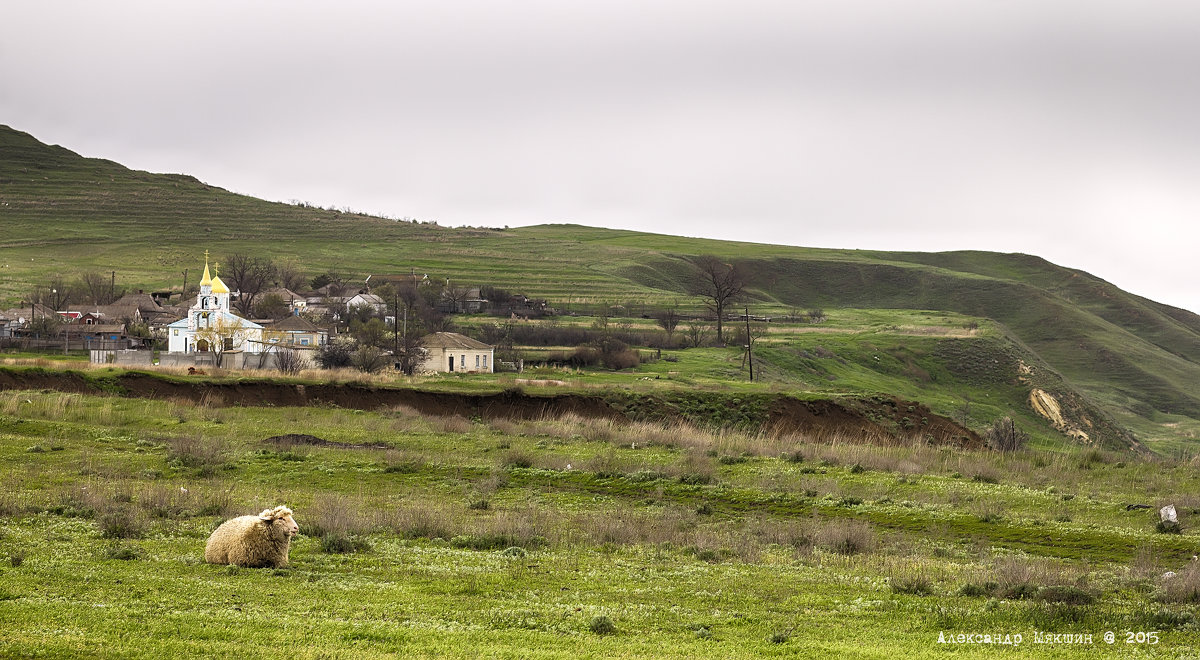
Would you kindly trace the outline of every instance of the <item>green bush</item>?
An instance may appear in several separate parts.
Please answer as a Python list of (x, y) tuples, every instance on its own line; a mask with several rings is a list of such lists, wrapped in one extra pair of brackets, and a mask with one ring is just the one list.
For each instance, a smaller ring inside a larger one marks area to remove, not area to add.
[(1087, 605), (1092, 604), (1095, 600), (1095, 596), (1085, 590), (1072, 586), (1047, 586), (1038, 591), (1037, 595), (1037, 599), (1042, 601), (1054, 603), (1060, 603), (1070, 605)]
[(605, 615), (597, 615), (590, 620), (588, 626), (590, 631), (599, 635), (605, 635), (614, 633), (616, 629), (615, 625), (611, 619)]

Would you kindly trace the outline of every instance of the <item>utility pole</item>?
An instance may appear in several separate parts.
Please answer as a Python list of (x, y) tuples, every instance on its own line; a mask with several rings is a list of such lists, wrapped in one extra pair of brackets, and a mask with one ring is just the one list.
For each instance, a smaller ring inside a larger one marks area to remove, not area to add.
[(399, 338), (397, 324), (400, 310), (398, 304), (398, 292), (394, 291), (393, 312), (393, 326), (394, 346), (393, 355), (398, 358), (399, 354)]
[(188, 278), (189, 268), (185, 268), (183, 272), (184, 277), (183, 280), (183, 286), (181, 292), (181, 298), (180, 305), (186, 300), (186, 283)]
[(749, 362), (749, 371), (750, 381), (753, 382), (754, 378), (754, 373), (752, 349), (752, 339), (750, 331), (750, 316), (747, 306), (745, 310), (746, 328), (747, 353)]
[(110, 284), (110, 304), (115, 301), (115, 269), (112, 273)]

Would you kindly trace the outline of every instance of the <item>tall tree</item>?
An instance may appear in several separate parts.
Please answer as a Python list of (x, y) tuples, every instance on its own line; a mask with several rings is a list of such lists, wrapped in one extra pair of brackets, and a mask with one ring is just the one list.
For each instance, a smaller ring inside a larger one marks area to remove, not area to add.
[(702, 255), (695, 260), (698, 271), (691, 285), (691, 293), (705, 299), (705, 304), (716, 316), (717, 341), (724, 344), (723, 329), (723, 319), (726, 307), (744, 294), (747, 280), (744, 270), (736, 264), (727, 263), (712, 255)]
[(241, 292), (233, 304), (244, 317), (252, 316), (255, 297), (274, 280), (276, 272), (275, 266), (270, 259), (250, 256), (242, 253), (235, 253), (226, 258), (222, 270), (223, 279), (227, 279), (232, 290)]

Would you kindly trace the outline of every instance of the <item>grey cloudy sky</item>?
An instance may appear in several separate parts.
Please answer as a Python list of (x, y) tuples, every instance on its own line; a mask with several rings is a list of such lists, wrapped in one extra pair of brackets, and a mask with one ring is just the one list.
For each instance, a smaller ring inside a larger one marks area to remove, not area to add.
[(1200, 312), (1200, 293), (1192, 285), (1195, 221), (1200, 215), (1200, 3), (1153, 0), (818, 0), (698, 0), (335, 2), (216, 0), (192, 3), (154, 2), (12, 2), (0, 7), (0, 122), (81, 153), (152, 171), (190, 173), (211, 184), (268, 199), (296, 200), (455, 225), (521, 225), (559, 222), (807, 246), (931, 251), (977, 249), (1030, 253), (1091, 272), (1135, 293)]

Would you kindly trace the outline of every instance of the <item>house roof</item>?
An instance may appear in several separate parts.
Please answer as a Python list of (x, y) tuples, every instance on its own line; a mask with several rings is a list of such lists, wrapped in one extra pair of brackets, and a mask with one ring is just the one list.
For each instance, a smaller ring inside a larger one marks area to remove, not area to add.
[(323, 330), (303, 317), (297, 316), (290, 316), (277, 322), (270, 327), (279, 330), (291, 332), (321, 332)]
[(493, 347), (484, 343), (458, 333), (446, 332), (436, 332), (425, 336), (420, 341), (421, 345), (427, 348), (448, 348), (482, 350), (492, 350)]
[(259, 293), (259, 300), (269, 295), (278, 295), (284, 302), (291, 302), (297, 300), (305, 300), (306, 296), (297, 293), (283, 287), (273, 287), (275, 288), (265, 289)]
[(110, 320), (127, 319), (138, 320), (141, 318), (141, 310), (137, 304), (120, 304), (119, 300), (118, 302), (110, 305), (102, 305), (94, 306), (82, 309), (84, 315), (90, 314)]
[(384, 300), (380, 297), (378, 295), (366, 293), (360, 293), (347, 300), (347, 304), (353, 303), (355, 299), (359, 299), (361, 302), (369, 304), (378, 305), (386, 304)]
[(162, 308), (151, 295), (143, 293), (127, 293), (119, 299), (112, 303), (113, 306), (136, 306), (141, 312), (161, 312)]

